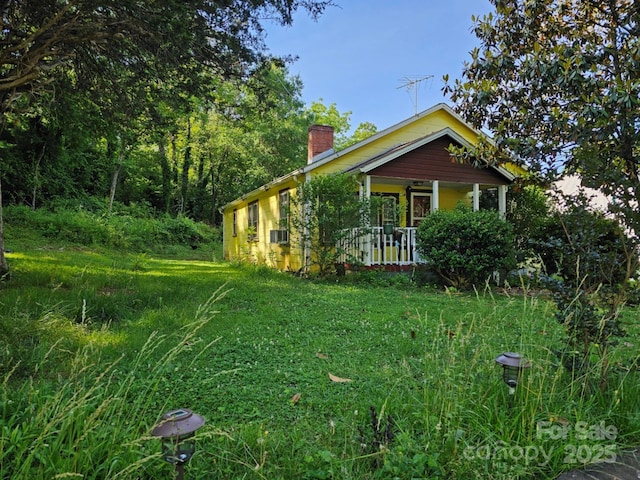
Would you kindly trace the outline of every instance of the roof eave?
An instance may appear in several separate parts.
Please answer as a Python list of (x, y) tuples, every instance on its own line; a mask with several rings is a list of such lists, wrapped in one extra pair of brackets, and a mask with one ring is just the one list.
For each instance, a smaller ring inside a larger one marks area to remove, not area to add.
[(241, 204), (249, 198), (257, 196), (262, 191), (267, 191), (290, 180), (303, 173), (303, 168), (299, 168), (285, 175), (275, 179), (263, 185), (220, 207), (219, 210), (222, 213), (228, 209)]

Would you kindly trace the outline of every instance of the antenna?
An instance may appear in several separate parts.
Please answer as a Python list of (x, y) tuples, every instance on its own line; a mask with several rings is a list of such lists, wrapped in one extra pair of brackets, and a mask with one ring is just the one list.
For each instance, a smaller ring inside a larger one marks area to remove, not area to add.
[(397, 89), (404, 88), (408, 91), (406, 92), (411, 92), (411, 90), (414, 90), (414, 114), (418, 115), (417, 114), (418, 110), (418, 90), (421, 83), (433, 77), (433, 75), (427, 75), (425, 76), (406, 76), (401, 79), (402, 85)]

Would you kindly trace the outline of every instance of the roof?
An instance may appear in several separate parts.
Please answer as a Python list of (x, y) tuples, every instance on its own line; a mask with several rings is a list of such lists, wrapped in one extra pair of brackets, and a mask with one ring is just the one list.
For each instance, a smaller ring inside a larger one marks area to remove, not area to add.
[[(444, 103), (439, 103), (428, 109), (423, 111), (342, 150), (338, 151), (332, 149), (314, 156), (308, 164), (270, 182), (221, 207), (221, 211), (241, 203), (246, 199), (255, 196), (260, 192), (284, 183), (298, 176), (305, 176), (312, 171), (337, 159), (347, 155), (397, 131), (434, 113), (442, 110), (466, 127), (473, 131), (477, 131), (461, 117), (448, 105)], [(460, 145), (469, 147), (472, 145), (452, 128), (448, 127), (419, 138), (393, 146), (363, 161), (346, 169), (345, 172), (357, 172), (366, 173), (413, 150), (444, 136), (448, 136)], [(504, 167), (492, 167), (507, 179), (511, 181), (516, 177)]]
[[(344, 156), (384, 137), (440, 110), (444, 110), (446, 112), (459, 122), (471, 130), (476, 130), (469, 124), (448, 105), (445, 103), (438, 103), (432, 107), (402, 121), (363, 140), (357, 143), (337, 152), (330, 150), (314, 156), (311, 163), (301, 169), (305, 173), (313, 170), (340, 157)], [(462, 145), (468, 145), (467, 141)]]

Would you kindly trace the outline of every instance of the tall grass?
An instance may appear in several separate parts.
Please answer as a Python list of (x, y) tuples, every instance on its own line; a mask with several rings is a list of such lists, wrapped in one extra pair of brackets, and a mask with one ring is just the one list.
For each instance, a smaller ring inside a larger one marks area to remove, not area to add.
[(38, 232), (44, 239), (57, 242), (67, 242), (92, 247), (99, 246), (145, 252), (153, 251), (166, 253), (169, 246), (173, 252), (179, 247), (196, 249), (203, 245), (208, 246), (220, 240), (220, 232), (202, 223), (197, 223), (186, 217), (172, 217), (168, 215), (152, 215), (150, 211), (141, 216), (139, 207), (133, 215), (129, 208), (122, 206), (109, 214), (102, 210), (91, 210), (78, 205), (72, 209), (59, 209), (55, 211), (44, 209), (32, 210), (25, 206), (10, 206), (5, 208), (5, 221), (9, 228), (7, 248), (18, 250), (22, 247), (19, 242), (14, 242), (10, 231), (20, 231)]
[(18, 381), (11, 377), (20, 364), (14, 363), (14, 369), (4, 375), (1, 388), (2, 408), (2, 434), (0, 438), (0, 478), (33, 479), (82, 478), (86, 479), (153, 478), (164, 476), (155, 439), (148, 433), (161, 412), (175, 406), (167, 405), (168, 398), (163, 394), (162, 385), (171, 375), (177, 375), (174, 365), (180, 358), (193, 362), (211, 347), (214, 342), (206, 342), (198, 334), (212, 319), (214, 303), (225, 295), (219, 289), (199, 311), (194, 321), (182, 329), (176, 343), (165, 335), (153, 333), (135, 356), (124, 362), (124, 356), (105, 364), (98, 350), (90, 344), (81, 348), (74, 357), (69, 369), (57, 376), (53, 373), (58, 367), (51, 355), (60, 345), (54, 343), (35, 370), (50, 373), (38, 380)]

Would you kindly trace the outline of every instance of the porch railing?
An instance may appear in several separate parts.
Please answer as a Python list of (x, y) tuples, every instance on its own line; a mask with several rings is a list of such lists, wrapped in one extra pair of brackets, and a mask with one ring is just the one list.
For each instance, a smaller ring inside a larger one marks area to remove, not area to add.
[(348, 263), (356, 259), (362, 262), (365, 266), (406, 265), (425, 263), (416, 250), (416, 227), (393, 228), (392, 233), (385, 234), (382, 227), (373, 227), (364, 234), (359, 234), (358, 229), (350, 230), (339, 246), (342, 252), (341, 261)]

